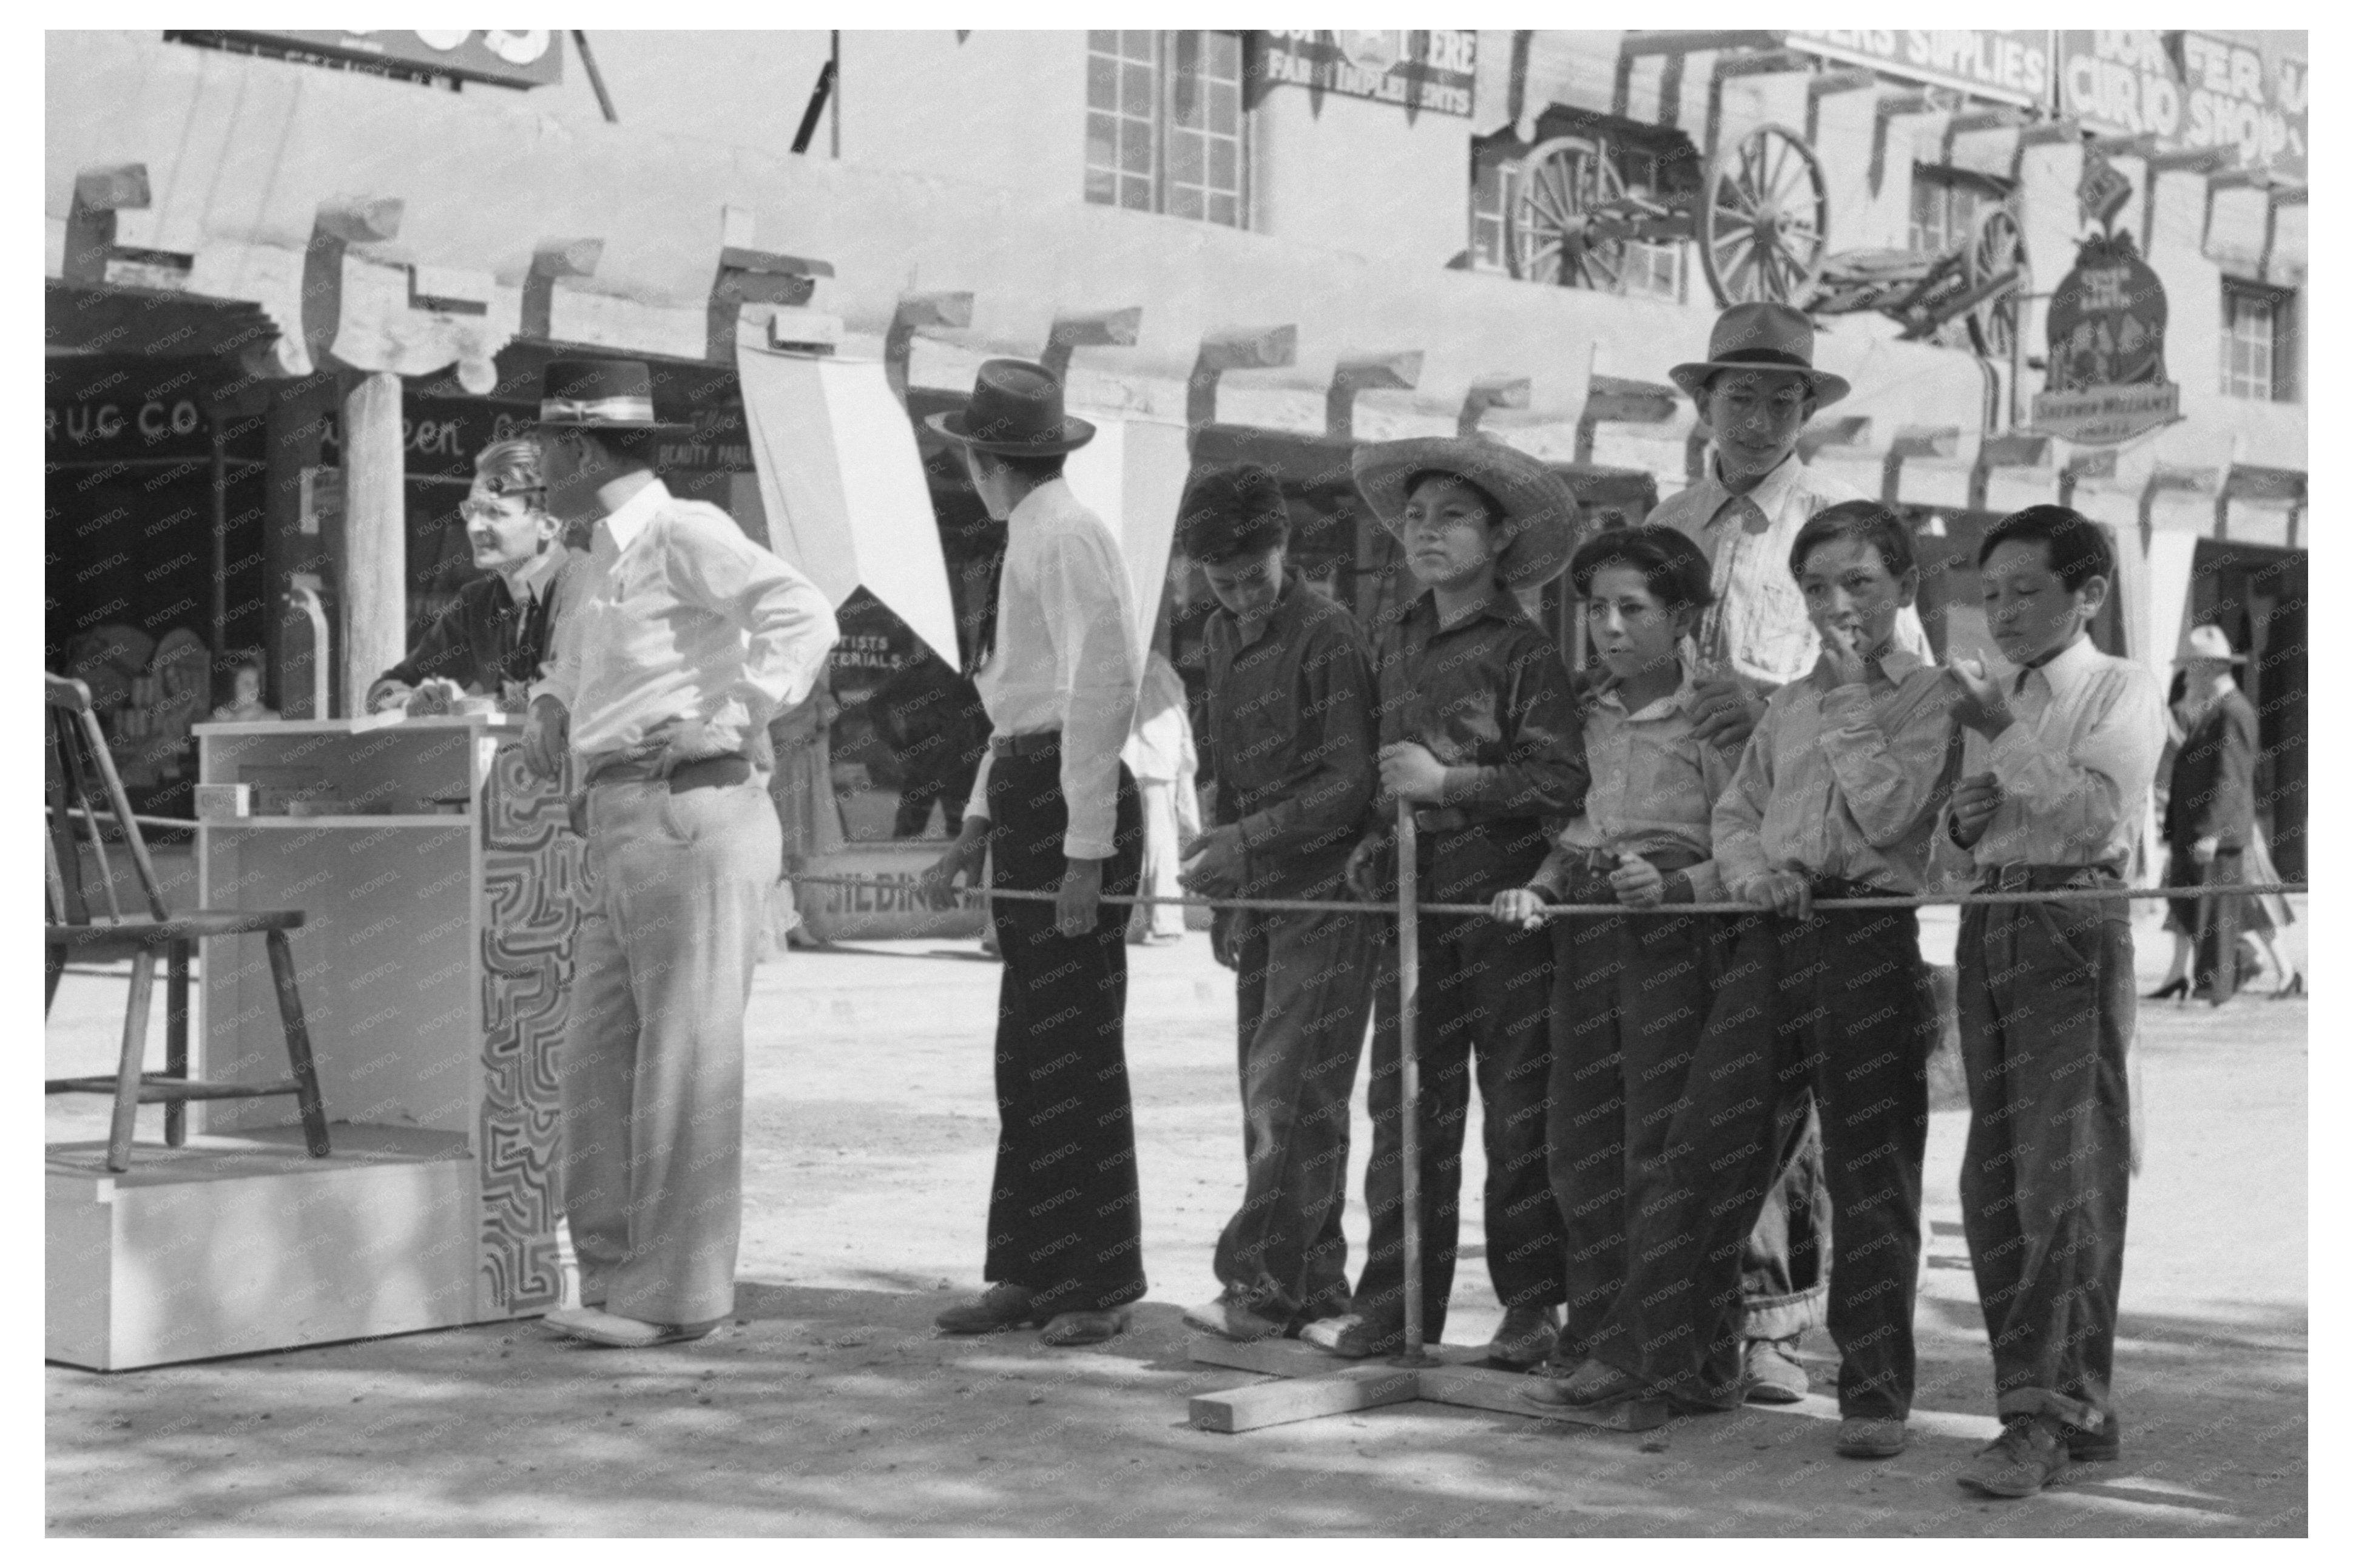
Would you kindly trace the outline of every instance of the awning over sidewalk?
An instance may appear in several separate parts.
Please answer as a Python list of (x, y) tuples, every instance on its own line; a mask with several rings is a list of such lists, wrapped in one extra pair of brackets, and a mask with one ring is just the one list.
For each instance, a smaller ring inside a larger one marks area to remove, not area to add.
[(879, 361), (849, 360), (772, 352), (739, 344), (736, 366), (772, 547), (811, 577), (837, 608), (861, 584), (953, 668), (960, 662), (944, 559), (917, 447), (905, 411), (892, 393)]

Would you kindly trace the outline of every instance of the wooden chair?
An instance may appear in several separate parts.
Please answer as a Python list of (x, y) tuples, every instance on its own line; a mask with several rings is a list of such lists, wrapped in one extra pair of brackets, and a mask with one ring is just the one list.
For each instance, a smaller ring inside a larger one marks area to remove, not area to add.
[[(106, 1168), (128, 1171), (137, 1106), (164, 1102), (167, 1145), (184, 1144), (186, 1100), (295, 1096), (310, 1155), (322, 1159), (331, 1152), (327, 1122), (314, 1069), (287, 932), (304, 924), (301, 911), (200, 911), (174, 916), (165, 905), (154, 869), (83, 682), (46, 674), (47, 830), (46, 836), (48, 921), (45, 927), (47, 1006), (53, 999), (68, 956), (132, 957), (131, 990), (119, 1069), (113, 1076), (48, 1079), (47, 1093), (107, 1093), (115, 1098)], [(188, 1078), (187, 1032), (190, 956), (205, 938), (254, 933), (264, 935), (292, 1075), (289, 1079), (253, 1085), (206, 1083)], [(149, 906), (146, 916), (124, 916), (117, 902), (93, 782), (99, 785)], [(158, 950), (164, 954), (168, 971), (165, 1071), (142, 1072)], [(107, 913), (95, 915), (82, 883), (79, 827), (96, 853)]]

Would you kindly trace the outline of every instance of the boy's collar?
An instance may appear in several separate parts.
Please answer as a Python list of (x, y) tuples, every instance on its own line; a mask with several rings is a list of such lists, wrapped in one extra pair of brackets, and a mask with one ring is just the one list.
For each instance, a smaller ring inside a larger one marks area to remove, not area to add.
[(1592, 688), (1596, 699), (1607, 699), (1610, 705), (1627, 713), (1630, 719), (1656, 714), (1659, 717), (1672, 712), (1687, 710), (1694, 697), (1695, 679), (1692, 664), (1678, 655), (1678, 683), (1671, 693), (1636, 710), (1628, 710), (1621, 692), (1622, 681), (1604, 664), (1599, 666), (1600, 673)]
[[(1872, 662), (1891, 683), (1899, 684), (1911, 674), (1926, 666), (1926, 662), (1891, 641), (1884, 654)], [(1831, 673), (1831, 661), (1826, 652), (1818, 656), (1817, 663), (1808, 676), (1819, 689), (1829, 690), (1838, 683)]]
[(2064, 646), (2036, 663), (2021, 667), (2021, 679), (2028, 670), (2041, 670), (2054, 696), (2071, 688), (2094, 668), (2102, 656), (2093, 642), (2086, 629), (2081, 630)]

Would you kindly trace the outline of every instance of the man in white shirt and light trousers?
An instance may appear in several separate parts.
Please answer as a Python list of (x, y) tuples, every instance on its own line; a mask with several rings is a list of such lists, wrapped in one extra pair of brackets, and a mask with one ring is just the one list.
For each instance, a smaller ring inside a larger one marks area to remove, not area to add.
[(976, 883), (986, 855), (995, 889), (1054, 893), (1054, 899), (995, 899), (990, 915), (1004, 964), (995, 1055), (1001, 1128), (987, 1227), (985, 1294), (940, 1314), (937, 1326), (948, 1333), (982, 1333), (1042, 1323), (1044, 1343), (1063, 1346), (1100, 1343), (1125, 1329), (1128, 1304), (1145, 1294), (1134, 1128), (1124, 1054), (1127, 909), (1101, 901), (1135, 892), (1145, 834), (1136, 785), (1120, 756), (1131, 730), (1141, 674), (1126, 573), (1111, 529), (1076, 499), (1061, 474), (1063, 457), (1092, 438), (1092, 424), (1064, 415), (1060, 383), (1041, 366), (1005, 358), (983, 364), (968, 408), (926, 421), (960, 448), (979, 498), (1008, 529), (999, 584), (986, 608), (969, 662), (993, 730), (957, 840), (922, 879), (933, 907), (952, 906), (958, 875)]
[(582, 1273), (582, 1308), (548, 1314), (549, 1326), (589, 1342), (634, 1348), (699, 1339), (732, 1310), (739, 1232), (744, 1024), (767, 895), (782, 863), (781, 829), (767, 793), (767, 721), (807, 697), (839, 635), (825, 594), (709, 503), (674, 499), (651, 471), (655, 440), (680, 428), (655, 420), (647, 366), (629, 361), (555, 360), (547, 366), (540, 420), (550, 506), (568, 521), (595, 523), (587, 567), (559, 625), (548, 673), (535, 684), (524, 740), (526, 764), (542, 778), (559, 775), (567, 747), (578, 767), (593, 902), (580, 927), (561, 1075), (564, 1200)]

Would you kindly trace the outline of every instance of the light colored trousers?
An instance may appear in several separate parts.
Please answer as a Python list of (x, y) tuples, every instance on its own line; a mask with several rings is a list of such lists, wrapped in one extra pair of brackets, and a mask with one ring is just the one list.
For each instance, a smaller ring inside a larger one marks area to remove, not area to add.
[(702, 1323), (731, 1313), (740, 1227), (740, 1177), (744, 1018), (767, 895), (781, 857), (781, 829), (763, 780), (672, 794), (664, 781), (599, 784), (589, 792), (587, 847), (598, 896), (579, 927), (571, 1012), (562, 1065), (563, 1171), (567, 1219), (581, 1266), (583, 1301), (627, 1317), (661, 1324)]
[[(1145, 842), (1139, 893), (1158, 898), (1178, 898), (1186, 895), (1179, 883), (1181, 828), (1176, 796), (1177, 781), (1137, 779), (1144, 816)], [(1145, 937), (1180, 937), (1186, 932), (1185, 909), (1178, 905), (1137, 906), (1125, 930), (1129, 940), (1141, 940)]]

